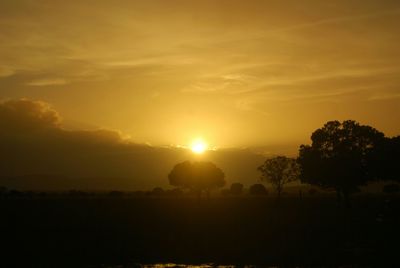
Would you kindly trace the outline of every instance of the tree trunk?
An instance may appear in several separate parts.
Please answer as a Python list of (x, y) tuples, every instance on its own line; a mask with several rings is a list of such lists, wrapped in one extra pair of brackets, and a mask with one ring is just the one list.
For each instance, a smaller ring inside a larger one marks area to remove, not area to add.
[(277, 194), (277, 199), (280, 200), (281, 196), (282, 188), (279, 184), (277, 188), (277, 192), (278, 196)]

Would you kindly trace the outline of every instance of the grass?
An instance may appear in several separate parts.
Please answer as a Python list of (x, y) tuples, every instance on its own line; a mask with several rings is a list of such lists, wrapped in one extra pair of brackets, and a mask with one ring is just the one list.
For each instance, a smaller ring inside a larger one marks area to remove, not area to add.
[(63, 264), (77, 266), (108, 264), (157, 263), (194, 263), (247, 264), (299, 266), (316, 265), (368, 265), (400, 264), (397, 254), (400, 232), (400, 199), (396, 196), (374, 195), (358, 195), (353, 198), (353, 209), (346, 209), (338, 206), (334, 197), (330, 195), (306, 196), (302, 199), (289, 195), (283, 197), (278, 203), (274, 197), (252, 198), (248, 197), (230, 198), (215, 198), (200, 200), (193, 198), (72, 198), (68, 197), (48, 198), (4, 198), (0, 200), (2, 242), (6, 247), (1, 256), (4, 263), (25, 263), (50, 266)]

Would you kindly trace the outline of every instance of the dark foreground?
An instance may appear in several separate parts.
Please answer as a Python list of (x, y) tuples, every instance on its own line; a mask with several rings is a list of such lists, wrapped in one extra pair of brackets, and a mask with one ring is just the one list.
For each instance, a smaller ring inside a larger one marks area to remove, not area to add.
[(301, 199), (294, 197), (284, 197), (278, 205), (273, 198), (218, 198), (201, 201), (189, 198), (53, 198), (4, 198), (0, 200), (2, 245), (0, 267), (18, 266), (31, 267), (43, 266), (54, 267), (66, 266), (73, 267), (83, 266), (97, 267), (104, 264), (111, 265), (142, 263), (190, 263), (243, 264), (289, 266), (308, 266), (319, 265), (328, 266), (357, 265), (369, 267), (385, 267), (400, 264), (399, 250), (400, 240), (400, 199), (393, 196), (355, 197), (352, 209), (339, 208), (334, 197), (314, 197)]

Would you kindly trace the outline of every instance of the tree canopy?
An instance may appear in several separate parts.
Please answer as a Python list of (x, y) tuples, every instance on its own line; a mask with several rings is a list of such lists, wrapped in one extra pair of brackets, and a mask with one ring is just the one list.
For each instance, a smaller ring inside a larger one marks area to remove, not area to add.
[(263, 184), (258, 184), (260, 183), (252, 185), (251, 185), (249, 189), (249, 194), (252, 195), (267, 195), (268, 193), (267, 189), (266, 188)]
[(311, 137), (312, 145), (301, 145), (298, 160), (301, 167), (300, 179), (303, 182), (327, 188), (335, 188), (338, 194), (342, 194), (346, 197), (352, 192), (357, 190), (360, 186), (375, 178), (369, 170), (369, 160), (376, 152), (380, 148), (384, 141), (384, 134), (369, 126), (363, 125), (351, 120), (341, 122), (337, 121), (329, 121), (321, 128), (313, 132)]
[(371, 177), (375, 180), (394, 181), (400, 181), (400, 173), (398, 167), (400, 163), (400, 136), (391, 138), (385, 138), (381, 144), (372, 152), (368, 156), (367, 160), (368, 168), (368, 172)]
[(277, 192), (279, 197), (283, 189), (284, 185), (290, 182), (297, 180), (300, 172), (299, 167), (295, 159), (284, 156), (278, 156), (273, 158), (267, 159), (258, 169), (261, 173), (261, 180), (267, 181), (271, 183), (275, 188)]
[(201, 191), (205, 190), (209, 191), (213, 188), (222, 187), (225, 185), (224, 173), (221, 169), (211, 162), (205, 162), (199, 161), (197, 162), (185, 161), (174, 166), (174, 167), (168, 176), (169, 182), (171, 185)]

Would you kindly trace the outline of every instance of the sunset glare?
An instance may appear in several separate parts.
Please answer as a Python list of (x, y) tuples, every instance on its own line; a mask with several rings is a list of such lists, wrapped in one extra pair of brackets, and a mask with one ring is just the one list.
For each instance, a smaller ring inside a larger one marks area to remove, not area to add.
[(191, 150), (195, 153), (198, 154), (202, 154), (207, 149), (207, 145), (204, 141), (200, 140), (197, 140), (193, 142), (191, 146)]

